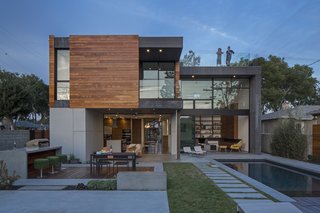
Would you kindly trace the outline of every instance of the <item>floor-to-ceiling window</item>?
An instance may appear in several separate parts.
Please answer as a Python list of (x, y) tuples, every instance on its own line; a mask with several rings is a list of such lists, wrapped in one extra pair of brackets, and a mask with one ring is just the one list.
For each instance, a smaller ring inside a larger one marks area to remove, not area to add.
[(234, 143), (239, 140), (244, 141), (243, 150), (245, 151), (249, 151), (249, 79), (245, 78), (208, 78), (206, 79), (189, 79), (181, 81), (181, 94), (183, 101), (183, 109), (189, 110), (190, 116), (183, 115), (180, 120), (181, 124), (180, 136), (181, 138), (181, 146), (188, 145), (195, 145), (198, 143), (205, 143), (211, 140), (217, 140), (222, 144)]
[(150, 98), (151, 99), (168, 99), (175, 97), (174, 83), (175, 85), (175, 71), (174, 67), (175, 67), (173, 62), (142, 62), (141, 68), (140, 81), (140, 98), (146, 99)]

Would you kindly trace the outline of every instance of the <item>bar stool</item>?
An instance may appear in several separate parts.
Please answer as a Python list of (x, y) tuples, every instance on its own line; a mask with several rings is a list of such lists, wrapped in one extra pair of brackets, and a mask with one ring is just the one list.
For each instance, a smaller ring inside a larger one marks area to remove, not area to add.
[(63, 164), (67, 163), (68, 159), (67, 155), (63, 154), (59, 154), (55, 156), (59, 157), (60, 163), (59, 167), (60, 165), (60, 170), (64, 169), (66, 168), (62, 168), (62, 164)]
[(43, 169), (49, 168), (49, 160), (44, 158), (38, 158), (40, 159), (35, 159), (34, 162), (34, 168), (40, 170), (40, 176), (37, 178), (41, 178), (45, 177), (43, 175)]
[(56, 171), (54, 171), (54, 167), (57, 166), (59, 166), (60, 162), (60, 160), (58, 156), (50, 156), (46, 158), (49, 160), (49, 166), (51, 166), (51, 170), (50, 174), (54, 174), (58, 172)]

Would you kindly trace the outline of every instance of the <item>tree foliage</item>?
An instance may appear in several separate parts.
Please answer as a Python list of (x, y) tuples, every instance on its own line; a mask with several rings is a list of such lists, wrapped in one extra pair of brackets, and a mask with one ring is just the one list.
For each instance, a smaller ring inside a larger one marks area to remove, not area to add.
[(306, 145), (306, 140), (307, 142), (306, 136), (302, 134), (301, 129), (300, 127), (296, 125), (295, 120), (291, 118), (289, 119), (281, 120), (278, 125), (273, 134), (272, 139), (271, 147), (272, 151), (272, 154), (287, 158), (295, 159), (299, 160), (303, 160), (305, 155)]
[(182, 62), (183, 66), (200, 66), (200, 58), (201, 60), (200, 56), (197, 56), (194, 51), (190, 50), (188, 50), (190, 51), (186, 54), (184, 56), (181, 62)]
[(4, 70), (0, 70), (0, 119), (5, 117), (10, 120), (15, 119), (19, 117), (27, 117), (30, 113), (39, 114), (43, 116), (48, 116), (48, 86), (40, 79), (34, 75), (22, 75), (15, 73), (8, 72)]
[(283, 58), (271, 55), (266, 59), (262, 57), (251, 60), (243, 59), (235, 65), (240, 64), (247, 64), (250, 66), (261, 66), (262, 70), (262, 107), (263, 113), (270, 111), (277, 111), (282, 109), (285, 103), (291, 106), (319, 104), (320, 103), (319, 94), (319, 83), (316, 78), (312, 77), (313, 69), (305, 65), (295, 65), (290, 68)]

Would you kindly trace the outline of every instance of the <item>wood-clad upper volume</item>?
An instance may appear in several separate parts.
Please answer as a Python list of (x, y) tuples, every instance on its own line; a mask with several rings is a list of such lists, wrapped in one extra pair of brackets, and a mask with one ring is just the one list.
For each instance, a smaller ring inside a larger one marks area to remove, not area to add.
[(49, 106), (52, 107), (54, 106), (55, 100), (55, 59), (55, 52), (54, 41), (54, 37), (55, 36), (51, 35), (49, 37)]
[(139, 104), (139, 41), (138, 36), (133, 35), (131, 36), (70, 36), (69, 40), (70, 50), (70, 108), (138, 108)]

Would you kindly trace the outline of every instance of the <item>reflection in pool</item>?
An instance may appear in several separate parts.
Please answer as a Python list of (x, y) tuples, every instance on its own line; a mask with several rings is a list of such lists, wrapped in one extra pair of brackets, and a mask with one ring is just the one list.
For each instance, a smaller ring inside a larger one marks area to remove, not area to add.
[(299, 196), (320, 196), (320, 178), (315, 177), (298, 171), (296, 171), (280, 166), (265, 162), (229, 162), (224, 164), (252, 178), (270, 187), (287, 195), (292, 197)]

